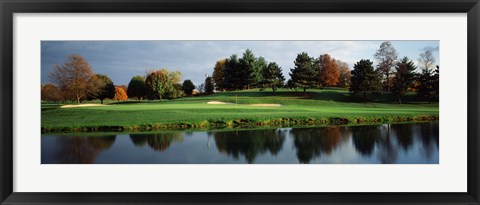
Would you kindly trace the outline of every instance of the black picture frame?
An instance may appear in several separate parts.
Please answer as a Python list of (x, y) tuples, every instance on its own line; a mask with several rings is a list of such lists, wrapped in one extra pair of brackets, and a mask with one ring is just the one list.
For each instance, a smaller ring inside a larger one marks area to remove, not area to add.
[[(271, 204), (275, 203), (290, 204), (315, 203), (355, 204), (359, 203), (368, 204), (374, 203), (409, 204), (480, 204), (479, 195), (479, 131), (478, 127), (479, 105), (479, 64), (480, 60), (479, 21), (480, 5), (478, 0), (368, 0), (230, 0), (226, 1), (218, 0), (108, 0), (0, 0), (1, 20), (1, 53), (0, 57), (1, 69), (0, 112), (2, 116), (0, 126), (1, 133), (0, 142), (0, 180), (0, 198), (1, 204), (133, 204), (144, 203), (167, 204), (194, 204), (198, 203), (209, 204)], [(418, 12), (433, 13), (467, 13), (468, 35), (468, 170), (468, 188), (466, 193), (21, 193), (13, 192), (13, 129), (13, 83), (13, 13), (116, 13), (118, 12), (136, 13), (155, 12), (177, 13), (200, 12), (231, 12), (248, 13), (252, 12), (285, 13), (325, 12), (332, 13), (414, 13)]]

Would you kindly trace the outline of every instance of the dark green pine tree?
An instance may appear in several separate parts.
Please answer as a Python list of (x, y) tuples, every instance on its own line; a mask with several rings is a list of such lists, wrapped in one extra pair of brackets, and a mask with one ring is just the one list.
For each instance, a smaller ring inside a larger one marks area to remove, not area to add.
[(241, 75), (245, 85), (245, 87), (249, 89), (251, 87), (257, 84), (257, 82), (259, 74), (259, 66), (258, 66), (256, 57), (250, 49), (247, 49), (243, 54), (242, 58), (240, 59), (240, 63), (242, 70)]
[(226, 90), (235, 90), (242, 89), (244, 85), (243, 74), (239, 59), (238, 59), (237, 55), (233, 54), (226, 61), (224, 68), (224, 86)]
[(434, 78), (438, 78), (438, 66), (436, 71), (434, 71), (434, 67), (435, 59), (431, 51), (428, 50), (420, 54), (419, 63), (422, 69), (420, 74), (418, 75), (417, 80), (417, 95), (427, 100), (431, 103), (438, 93), (438, 91), (436, 95), (436, 85), (435, 85), (437, 80)]
[(212, 77), (206, 77), (205, 82), (205, 93), (206, 95), (210, 95), (214, 93), (214, 85)]
[(263, 75), (263, 71), (267, 68), (268, 64), (268, 63), (262, 56), (258, 57), (256, 61), (257, 73), (255, 81), (255, 86), (263, 88), (265, 85), (263, 84), (264, 80)]
[(375, 92), (381, 90), (381, 76), (373, 67), (373, 62), (369, 60), (362, 59), (354, 65), (354, 68), (351, 72), (352, 76), (351, 77), (351, 82), (350, 91), (355, 94), (359, 93), (363, 93), (363, 97), (366, 98), (366, 93), (369, 91)]
[(407, 93), (407, 89), (410, 88), (415, 80), (415, 75), (414, 71), (415, 71), (417, 67), (415, 66), (414, 62), (407, 58), (408, 57), (403, 57), (399, 62), (397, 62), (395, 67), (396, 71), (394, 75), (393, 82), (392, 90), (391, 90), (397, 97), (399, 101), (399, 103), (402, 103), (402, 97)]
[(420, 74), (418, 74), (417, 79), (417, 95), (431, 102), (433, 97), (434, 85), (434, 72), (427, 68), (423, 68)]
[(262, 84), (266, 86), (267, 87), (271, 87), (273, 92), (275, 92), (277, 87), (279, 87), (283, 86), (285, 79), (282, 73), (282, 69), (278, 65), (278, 64), (274, 62), (270, 62), (262, 71), (262, 77), (263, 79)]
[(310, 57), (306, 52), (301, 52), (303, 53), (298, 54), (294, 62), (295, 66), (291, 71), (290, 76), (292, 80), (292, 81), (296, 87), (302, 87), (305, 93), (307, 88), (311, 88), (316, 86), (318, 85), (318, 81), (317, 76), (318, 76), (317, 71), (314, 67), (314, 58)]
[(433, 96), (434, 100), (438, 101), (439, 99), (439, 66), (437, 65), (433, 75)]

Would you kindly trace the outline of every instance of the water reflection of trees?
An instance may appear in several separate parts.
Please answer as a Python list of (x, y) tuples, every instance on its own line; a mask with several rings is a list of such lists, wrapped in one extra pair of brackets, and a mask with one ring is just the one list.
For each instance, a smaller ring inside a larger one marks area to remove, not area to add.
[(275, 129), (269, 129), (265, 130), (252, 130), (240, 131), (218, 132), (214, 132), (213, 134), (218, 151), (232, 156), (236, 159), (243, 155), (248, 163), (253, 163), (258, 155), (267, 152), (267, 151), (273, 155), (275, 155), (282, 149), (285, 139), (285, 134), (283, 131)]
[[(338, 146), (341, 140), (342, 139), (346, 139), (341, 137), (340, 127), (326, 127), (324, 128), (292, 128), (290, 132), (293, 139), (294, 146), (296, 149), (296, 153), (298, 160), (302, 163), (309, 163), (311, 160), (320, 156), (324, 153), (329, 154)], [(345, 133), (343, 129), (341, 133)]]
[(156, 151), (164, 151), (168, 149), (172, 143), (177, 142), (182, 142), (183, 140), (183, 133), (181, 132), (166, 132), (164, 133), (158, 133), (136, 134), (130, 134), (130, 138), (132, 142), (135, 146), (139, 146), (141, 147), (147, 145)]
[(116, 135), (110, 135), (106, 136), (84, 137), (59, 137), (56, 142), (59, 148), (55, 153), (54, 157), (58, 163), (67, 164), (88, 164), (95, 163), (96, 159), (98, 155), (101, 151), (109, 149), (114, 143), (116, 139)]
[(404, 151), (408, 151), (411, 147), (413, 144), (414, 125), (410, 124), (393, 124), (391, 125), (390, 126), (392, 134), (396, 137), (396, 139), (397, 143), (402, 147)]
[(431, 158), (435, 150), (439, 149), (439, 126), (438, 122), (436, 123), (429, 123), (419, 127), (420, 136), (423, 148), (422, 151), (424, 155), (428, 158)]
[(397, 161), (399, 149), (398, 145), (399, 144), (394, 142), (396, 136), (394, 134), (392, 137), (392, 129), (390, 124), (385, 124), (387, 125), (383, 125), (379, 126), (381, 132), (381, 136), (379, 140), (379, 148), (377, 152), (377, 154), (379, 159), (382, 164), (392, 164), (396, 162)]
[(130, 134), (130, 139), (135, 146), (142, 147), (146, 145), (147, 145), (147, 141), (150, 135), (142, 134)]
[(381, 163), (395, 163), (398, 157), (399, 147), (400, 146), (407, 152), (413, 143), (412, 136), (412, 125), (406, 124), (394, 124), (392, 125), (384, 125), (362, 126), (357, 126), (351, 127), (352, 135), (352, 140), (354, 145), (356, 149), (362, 156), (367, 157), (371, 157), (372, 153), (373, 153), (375, 148), (377, 148), (376, 154)]
[(420, 149), (420, 153), (417, 157), (423, 157), (429, 160), (433, 154), (438, 147), (438, 135), (439, 131), (438, 122), (427, 122), (429, 123), (409, 124), (393, 124), (388, 126), (389, 132), (384, 134), (381, 144), (379, 152), (379, 158), (382, 163), (396, 163), (400, 149), (407, 153), (414, 147), (415, 141), (419, 144), (418, 140), (422, 142), (422, 147), (418, 149)]
[(438, 126), (438, 122), (429, 122), (431, 123), (411, 124), (395, 124), (387, 125), (365, 126), (358, 126), (350, 127), (352, 134), (352, 138), (353, 144), (358, 152), (365, 157), (371, 157), (372, 153), (376, 152), (376, 155), (381, 163), (391, 164), (397, 162), (400, 149), (407, 153), (414, 147), (415, 141), (422, 141), (422, 149), (420, 149), (423, 154), (417, 157), (423, 157), (430, 158), (438, 147), (438, 135), (439, 131)]
[(353, 146), (354, 144), (355, 148), (361, 155), (366, 156), (371, 156), (375, 147), (375, 145), (378, 141), (381, 135), (381, 133), (378, 128), (380, 126), (354, 126), (350, 128), (352, 136)]
[[(284, 147), (287, 131), (291, 137), (287, 146), (292, 146), (292, 155), (295, 154), (300, 163), (311, 163), (314, 159), (329, 155), (339, 149), (338, 154), (349, 154), (342, 152), (356, 151), (358, 155), (368, 160), (377, 160), (381, 163), (396, 163), (404, 153), (411, 157), (417, 157), (428, 160), (435, 156), (439, 147), (439, 127), (438, 122), (416, 124), (401, 124), (366, 126), (358, 126), (346, 127), (338, 126), (322, 128), (293, 128), (288, 131), (281, 129), (251, 130), (242, 131), (212, 132), (207, 133), (208, 137), (208, 146), (215, 144), (219, 152), (229, 155), (236, 159), (244, 159), (249, 163), (254, 163), (260, 154), (269, 154), (276, 156)], [(116, 140), (116, 135), (105, 135), (107, 136), (73, 137), (57, 137), (54, 142), (56, 147), (54, 152), (49, 154), (56, 163), (71, 163), (75, 164), (94, 163), (101, 152), (110, 149)], [(176, 142), (182, 142), (186, 134), (182, 132), (161, 132), (163, 133), (130, 134), (130, 139), (135, 146), (142, 147), (148, 147), (157, 151), (164, 151), (168, 149)], [(290, 153), (290, 148), (285, 151)], [(411, 160), (417, 162), (419, 160)]]

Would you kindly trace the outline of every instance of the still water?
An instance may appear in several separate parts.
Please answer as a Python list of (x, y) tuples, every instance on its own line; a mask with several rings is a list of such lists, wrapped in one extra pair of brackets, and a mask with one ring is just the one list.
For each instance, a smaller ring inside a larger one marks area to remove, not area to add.
[(96, 133), (81, 136), (69, 135), (54, 135), (50, 134), (42, 135), (41, 144), (41, 158), (42, 164), (174, 164), (242, 164), (247, 163), (270, 164), (296, 164), (300, 163), (323, 164), (439, 164), (439, 125), (437, 121), (432, 122), (409, 124), (391, 124), (360, 126), (333, 126), (329, 127), (289, 128), (228, 131), (174, 131), (150, 133), (124, 133), (112, 135), (103, 135)]

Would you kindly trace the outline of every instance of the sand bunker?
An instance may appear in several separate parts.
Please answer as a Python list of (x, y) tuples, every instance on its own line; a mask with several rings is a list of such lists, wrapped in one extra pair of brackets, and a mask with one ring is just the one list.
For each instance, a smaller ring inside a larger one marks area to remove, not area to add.
[(233, 104), (231, 103), (224, 102), (218, 101), (210, 101), (206, 103), (209, 104)]
[(64, 105), (59, 108), (69, 108), (82, 107), (86, 107), (101, 106), (108, 106), (110, 105), (100, 104), (79, 104), (75, 105)]
[[(243, 105), (251, 106), (266, 107), (279, 107), (282, 105), (280, 104), (240, 104)], [(224, 104), (234, 104), (232, 103), (217, 101), (210, 101), (206, 103), (209, 104), (217, 104), (215, 105)]]

